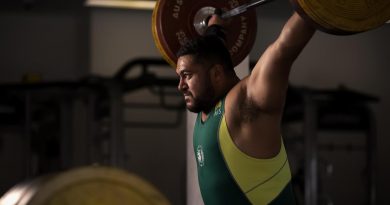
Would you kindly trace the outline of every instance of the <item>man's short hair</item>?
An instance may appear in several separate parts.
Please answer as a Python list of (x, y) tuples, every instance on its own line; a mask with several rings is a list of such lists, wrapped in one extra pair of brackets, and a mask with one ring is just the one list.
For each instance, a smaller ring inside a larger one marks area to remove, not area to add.
[(209, 66), (215, 64), (219, 64), (223, 66), (225, 70), (229, 71), (233, 71), (233, 65), (231, 57), (229, 52), (225, 45), (224, 41), (220, 37), (216, 35), (205, 35), (188, 41), (180, 48), (177, 54), (178, 58), (185, 55), (192, 55), (196, 63), (199, 63), (205, 66)]

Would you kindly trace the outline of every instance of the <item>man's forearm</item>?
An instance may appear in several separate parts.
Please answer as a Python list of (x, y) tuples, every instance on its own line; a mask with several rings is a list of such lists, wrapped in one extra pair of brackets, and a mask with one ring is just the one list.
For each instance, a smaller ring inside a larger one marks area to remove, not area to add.
[(293, 62), (312, 37), (316, 29), (306, 23), (296, 12), (290, 18), (283, 28), (283, 29), (279, 37), (275, 43), (284, 51), (282, 52), (287, 52), (286, 56), (290, 57)]

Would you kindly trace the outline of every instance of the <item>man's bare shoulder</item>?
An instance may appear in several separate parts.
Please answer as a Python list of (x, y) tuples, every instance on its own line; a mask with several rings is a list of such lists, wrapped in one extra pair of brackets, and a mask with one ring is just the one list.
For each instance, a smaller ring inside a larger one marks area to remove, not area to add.
[(242, 123), (253, 121), (257, 118), (261, 111), (260, 107), (255, 104), (247, 95), (248, 77), (246, 77), (234, 86), (229, 92), (226, 98), (225, 103), (226, 110), (228, 117), (226, 117), (234, 120), (230, 122), (241, 124)]
[(231, 90), (228, 94), (225, 101), (225, 118), (230, 135), (238, 148), (242, 151), (250, 156), (260, 158), (268, 158), (274, 156), (278, 153), (280, 146), (279, 119), (278, 115), (271, 114), (266, 112), (262, 108), (249, 98), (246, 89), (248, 78), (245, 78), (233, 88)]

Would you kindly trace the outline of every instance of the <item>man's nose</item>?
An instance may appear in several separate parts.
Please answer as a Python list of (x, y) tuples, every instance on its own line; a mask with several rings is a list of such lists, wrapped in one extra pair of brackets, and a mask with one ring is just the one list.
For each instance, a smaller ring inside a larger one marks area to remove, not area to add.
[(185, 90), (187, 87), (187, 86), (184, 80), (182, 79), (180, 79), (179, 82), (178, 86), (178, 90), (181, 91)]

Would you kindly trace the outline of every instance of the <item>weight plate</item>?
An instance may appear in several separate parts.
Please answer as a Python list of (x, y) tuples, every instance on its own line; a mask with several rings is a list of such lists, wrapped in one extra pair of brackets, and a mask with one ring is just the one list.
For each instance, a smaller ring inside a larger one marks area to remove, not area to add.
[(390, 0), (314, 0), (291, 0), (292, 3), (296, 10), (302, 17), (311, 22), (318, 28), (323, 31), (328, 33), (340, 35), (352, 34), (366, 31), (377, 28), (385, 23), (390, 19)]
[[(153, 12), (152, 23), (152, 31), (156, 46), (164, 58), (171, 66), (175, 68), (177, 59), (176, 54), (182, 45), (189, 39), (195, 38), (199, 36), (199, 29), (195, 26), (200, 23), (199, 16), (203, 16), (212, 8), (219, 8), (226, 11), (234, 8), (248, 2), (247, 0), (217, 0), (211, 1), (199, 0), (195, 1), (191, 0), (158, 0)], [(257, 27), (256, 14), (254, 10), (250, 10), (242, 14), (231, 18), (226, 29), (227, 31), (227, 47), (232, 57), (233, 64), (236, 66), (247, 56), (252, 48), (256, 37)]]

